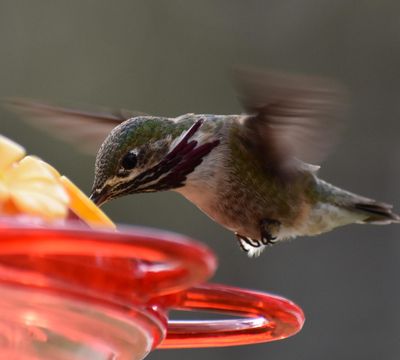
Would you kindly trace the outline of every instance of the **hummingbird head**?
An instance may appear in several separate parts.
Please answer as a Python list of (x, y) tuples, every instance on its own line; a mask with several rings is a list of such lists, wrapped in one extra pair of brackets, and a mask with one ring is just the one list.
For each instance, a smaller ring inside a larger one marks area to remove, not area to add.
[(219, 142), (219, 140), (199, 145), (196, 140), (191, 139), (203, 123), (203, 119), (183, 121), (177, 122), (171, 119), (145, 116), (133, 118), (122, 123), (111, 132), (104, 141), (97, 154), (95, 165), (95, 178), (90, 198), (99, 206), (108, 201), (125, 195), (143, 192), (153, 192), (173, 189), (183, 186), (187, 175), (193, 171), (201, 162), (203, 157), (209, 153)]

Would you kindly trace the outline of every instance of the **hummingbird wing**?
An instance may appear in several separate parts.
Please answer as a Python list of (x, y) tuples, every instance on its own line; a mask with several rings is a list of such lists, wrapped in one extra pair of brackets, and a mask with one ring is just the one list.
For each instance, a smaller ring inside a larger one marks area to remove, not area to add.
[(3, 101), (5, 107), (20, 115), (22, 119), (34, 126), (43, 130), (60, 139), (75, 145), (81, 150), (91, 154), (95, 154), (103, 141), (115, 126), (128, 119), (133, 117), (146, 115), (143, 113), (126, 110), (117, 110), (103, 109), (93, 112), (58, 107), (28, 99), (18, 98), (10, 98)]
[(260, 72), (256, 70), (239, 70), (236, 77), (239, 91), (239, 98), (249, 115), (243, 122), (245, 141), (263, 161), (268, 169), (282, 175), (286, 175), (306, 166), (302, 161), (318, 165), (324, 158), (335, 143), (341, 124), (339, 113), (343, 92), (338, 85), (326, 80), (299, 76), (290, 76), (281, 74)]

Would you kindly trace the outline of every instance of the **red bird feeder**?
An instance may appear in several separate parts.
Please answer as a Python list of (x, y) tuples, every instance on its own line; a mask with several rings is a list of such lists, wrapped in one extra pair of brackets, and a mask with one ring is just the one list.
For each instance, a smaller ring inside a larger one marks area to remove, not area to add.
[[(154, 348), (188, 348), (228, 346), (259, 343), (282, 339), (297, 333), (303, 325), (304, 317), (302, 310), (292, 302), (278, 296), (215, 284), (206, 283), (216, 269), (216, 259), (212, 252), (203, 245), (175, 234), (137, 228), (128, 228), (118, 231), (94, 230), (72, 225), (68, 221), (63, 227), (33, 226), (3, 218), (0, 223), (0, 358), (5, 359), (142, 359)], [(227, 320), (174, 321), (167, 318), (170, 309), (191, 310), (203, 310), (238, 316)]]

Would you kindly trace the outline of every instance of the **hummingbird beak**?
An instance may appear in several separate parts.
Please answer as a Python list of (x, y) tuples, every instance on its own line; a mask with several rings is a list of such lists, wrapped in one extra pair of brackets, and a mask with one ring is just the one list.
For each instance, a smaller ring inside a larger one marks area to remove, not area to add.
[(101, 189), (97, 189), (93, 190), (89, 198), (98, 206), (100, 207), (103, 204), (109, 199), (109, 191), (110, 187), (108, 186), (106, 186)]

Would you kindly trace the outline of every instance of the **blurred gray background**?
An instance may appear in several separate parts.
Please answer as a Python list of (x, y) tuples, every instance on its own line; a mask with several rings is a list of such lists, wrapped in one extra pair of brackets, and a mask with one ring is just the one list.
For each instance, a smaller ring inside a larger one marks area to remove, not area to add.
[[(232, 64), (248, 64), (268, 68), (327, 76), (342, 82), (349, 89), (350, 105), (346, 121), (347, 128), (340, 144), (321, 169), (321, 176), (335, 184), (368, 196), (394, 204), (400, 211), (400, 143), (400, 5), (398, 1), (293, 0), (255, 1), (52, 1), (2, 1), (0, 5), (0, 96), (24, 96), (59, 102), (93, 104), (136, 109), (153, 114), (173, 116), (188, 112), (215, 113), (233, 113), (241, 111), (234, 94), (229, 73)], [(349, 226), (322, 236), (298, 239), (269, 249), (258, 259), (248, 259), (239, 249), (232, 234), (215, 224), (174, 192), (133, 196), (105, 205), (105, 210), (118, 222), (143, 225), (172, 230), (191, 236), (208, 244), (219, 255), (219, 268), (214, 280), (222, 283), (281, 294), (302, 306), (307, 318), (304, 328), (297, 336), (274, 343), (232, 348), (168, 351), (154, 351), (148, 359), (244, 359), (338, 359), (400, 359), (400, 285), (398, 280), (400, 256), (400, 227)], [(93, 159), (19, 122), (15, 116), (0, 109), (0, 132), (23, 144), (32, 153), (43, 157), (87, 191), (91, 187)]]

